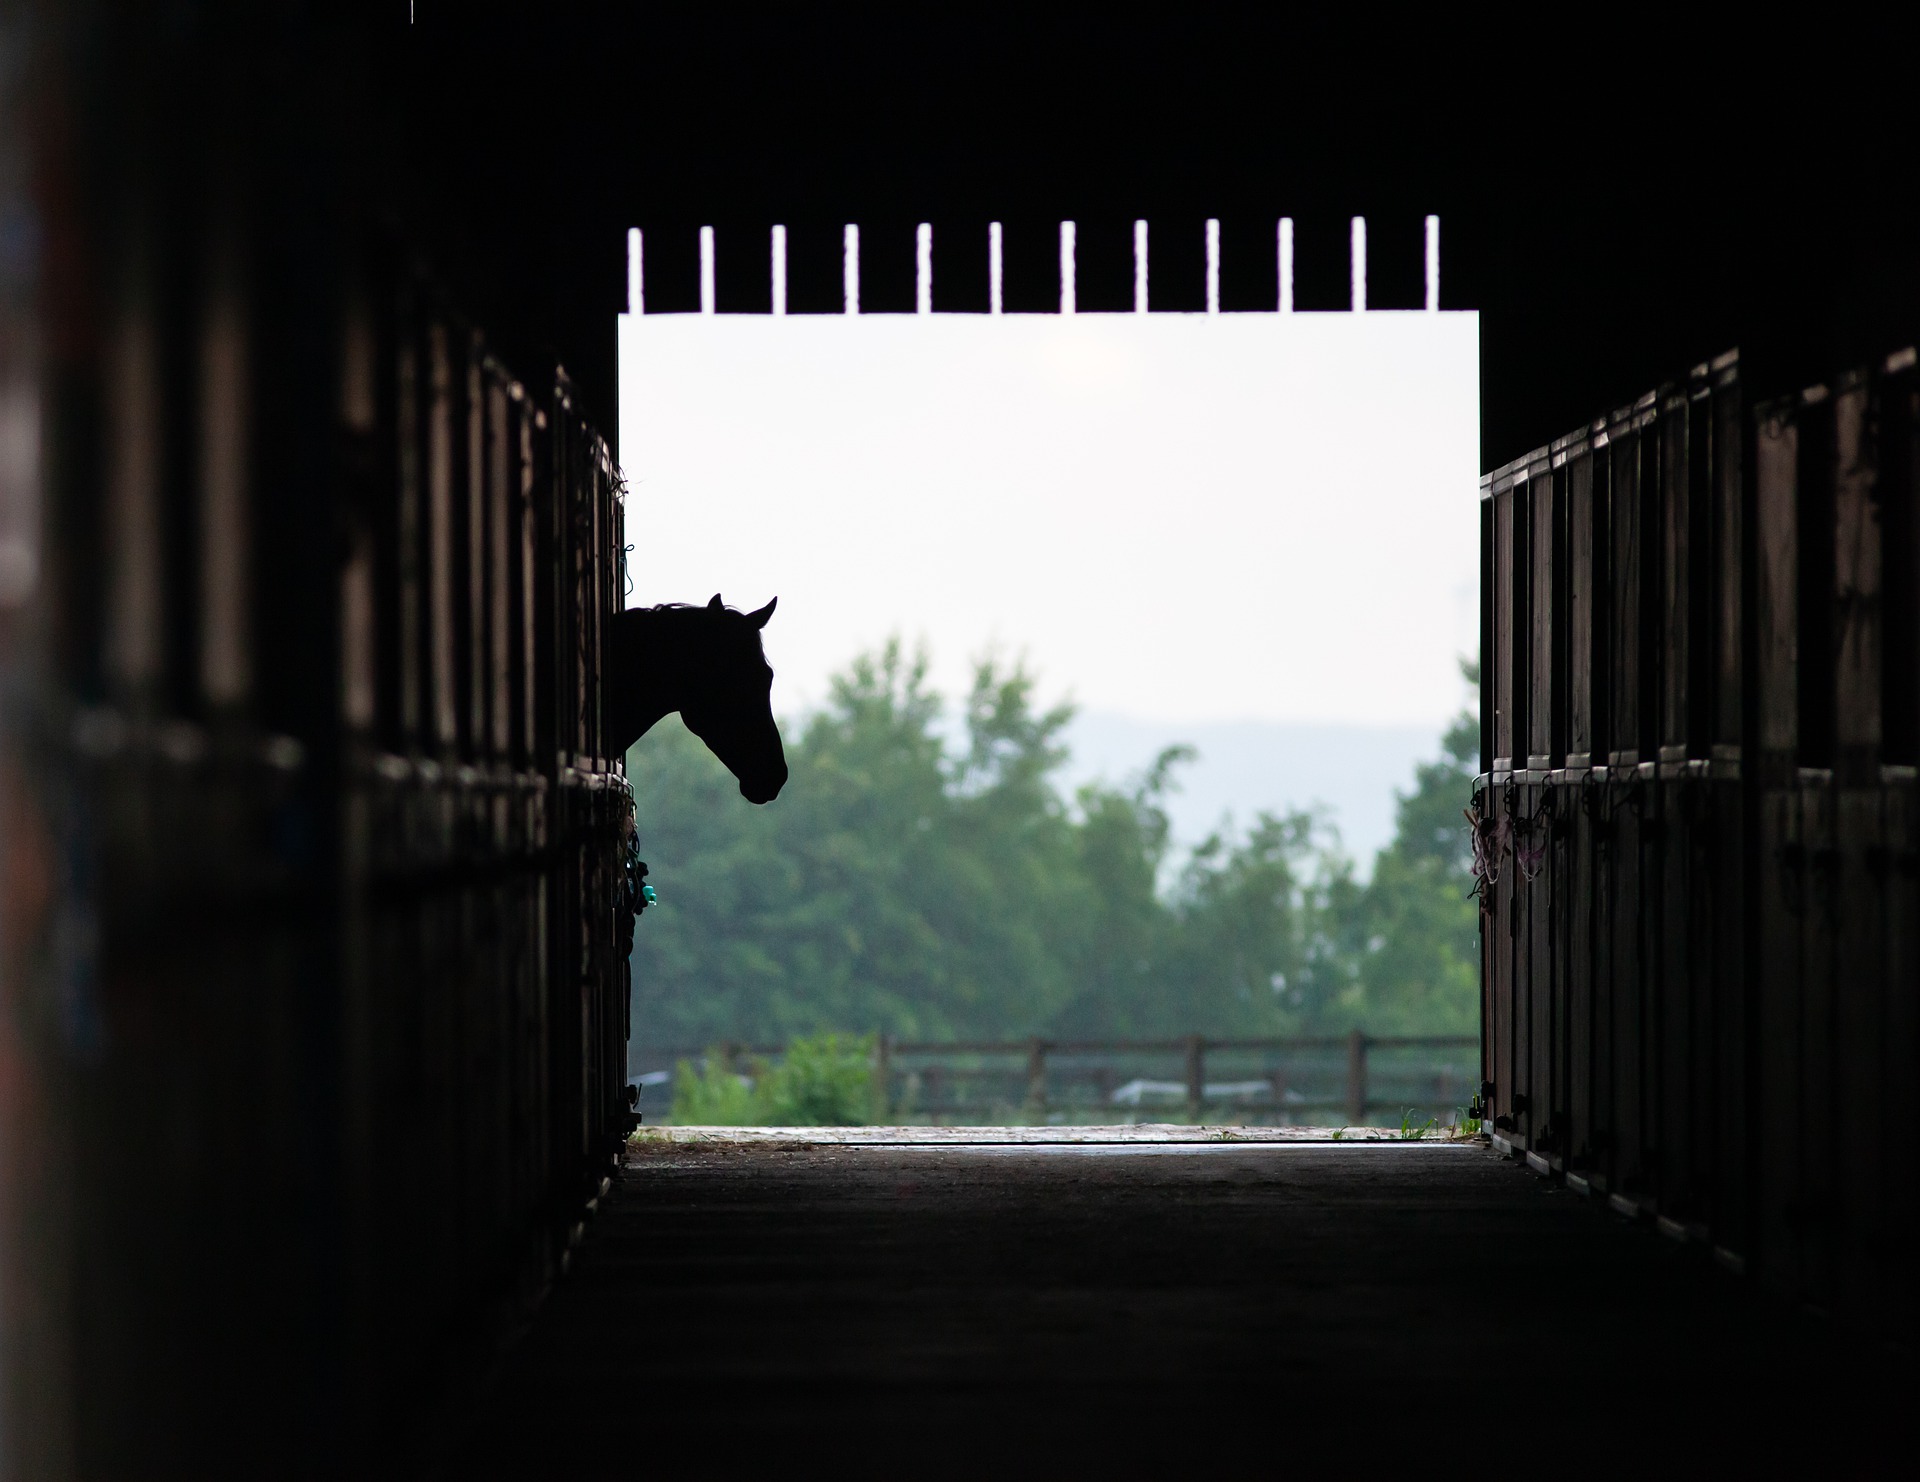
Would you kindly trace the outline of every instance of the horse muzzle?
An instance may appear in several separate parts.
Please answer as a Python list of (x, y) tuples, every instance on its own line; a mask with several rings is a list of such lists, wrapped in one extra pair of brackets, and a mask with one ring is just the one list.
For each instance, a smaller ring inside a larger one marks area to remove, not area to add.
[(776, 799), (788, 779), (788, 770), (783, 765), (777, 773), (740, 780), (739, 788), (741, 795), (751, 803), (763, 805)]

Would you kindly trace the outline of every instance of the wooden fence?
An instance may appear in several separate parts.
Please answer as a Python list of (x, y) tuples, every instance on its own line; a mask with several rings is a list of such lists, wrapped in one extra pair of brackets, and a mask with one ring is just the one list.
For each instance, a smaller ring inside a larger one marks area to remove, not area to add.
[[(1038, 1122), (1080, 1116), (1176, 1111), (1190, 1119), (1233, 1111), (1240, 1120), (1336, 1115), (1345, 1125), (1363, 1125), (1373, 1113), (1445, 1115), (1463, 1109), (1474, 1088), (1469, 1067), (1480, 1042), (1473, 1036), (1369, 1036), (1357, 1030), (1342, 1036), (1258, 1038), (1182, 1037), (1092, 1040), (1043, 1039), (916, 1042), (877, 1037), (871, 1063), (874, 1116), (935, 1120), (1020, 1117)], [(779, 1058), (781, 1047), (722, 1043), (704, 1050), (658, 1050), (649, 1057), (664, 1066), (716, 1058), (728, 1069)], [(1209, 1063), (1217, 1072), (1222, 1060), (1240, 1062), (1240, 1080), (1210, 1081)], [(1178, 1075), (1156, 1080), (1143, 1072), (1174, 1065)], [(647, 1078), (654, 1085), (668, 1084), (664, 1069)], [(1460, 1052), (1436, 1065), (1433, 1051)]]
[(1896, 1253), (1915, 1213), (1916, 1157), (1901, 1121), (1920, 1079), (1920, 896), (1916, 896), (1916, 698), (1920, 696), (1920, 560), (1913, 485), (1920, 382), (1911, 350), (1827, 384), (1754, 405), (1731, 353), (1483, 479), (1483, 772), (1475, 786), (1483, 912), (1484, 1094), (1499, 1140), (1537, 1165), (1795, 1295), (1886, 1332), (1915, 1332), (1915, 1281)]

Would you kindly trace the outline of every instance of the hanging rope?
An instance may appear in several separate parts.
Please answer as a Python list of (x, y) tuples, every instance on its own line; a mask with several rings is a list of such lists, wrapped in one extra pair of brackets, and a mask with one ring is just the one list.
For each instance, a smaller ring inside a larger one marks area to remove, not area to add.
[(1513, 852), (1523, 880), (1530, 885), (1543, 869), (1550, 845), (1555, 814), (1555, 793), (1548, 789), (1531, 815), (1516, 821), (1513, 827)]
[(1462, 811), (1471, 829), (1473, 886), (1468, 894), (1478, 898), (1483, 913), (1491, 911), (1493, 895), (1510, 842), (1509, 819), (1504, 815), (1496, 818), (1486, 811), (1491, 795), (1490, 791), (1476, 794), (1472, 806)]

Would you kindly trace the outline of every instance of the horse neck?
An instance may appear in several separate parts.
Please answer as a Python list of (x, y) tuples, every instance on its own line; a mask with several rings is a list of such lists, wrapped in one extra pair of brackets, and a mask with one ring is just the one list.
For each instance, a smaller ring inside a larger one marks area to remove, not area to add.
[(633, 688), (629, 702), (642, 734), (661, 718), (682, 708), (704, 686), (706, 666), (703, 660), (709, 645), (698, 609), (634, 609), (622, 614), (624, 645), (629, 656), (627, 668)]

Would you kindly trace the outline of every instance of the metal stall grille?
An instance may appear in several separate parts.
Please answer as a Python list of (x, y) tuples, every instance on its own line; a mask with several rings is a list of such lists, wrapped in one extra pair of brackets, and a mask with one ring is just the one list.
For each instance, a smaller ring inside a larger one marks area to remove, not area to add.
[(1914, 1332), (1913, 1290), (1890, 1255), (1913, 1198), (1912, 1159), (1892, 1119), (1920, 1082), (1914, 812), (1920, 542), (1915, 541), (1914, 354), (1908, 351), (1819, 388), (1750, 406), (1732, 353), (1483, 478), (1485, 770), (1474, 793), (1482, 840), (1486, 1103), (1500, 1143), (1681, 1239), (1702, 1241), (1781, 1288), (1886, 1332)]

